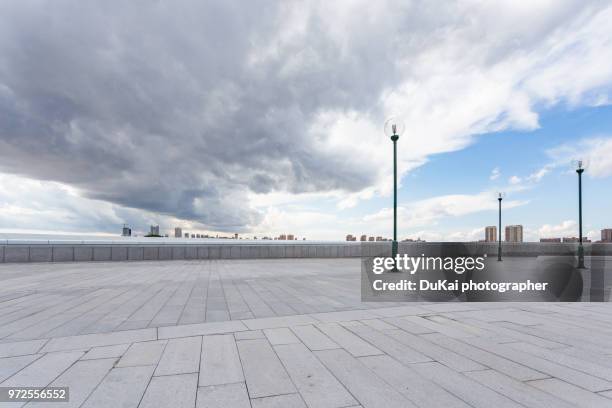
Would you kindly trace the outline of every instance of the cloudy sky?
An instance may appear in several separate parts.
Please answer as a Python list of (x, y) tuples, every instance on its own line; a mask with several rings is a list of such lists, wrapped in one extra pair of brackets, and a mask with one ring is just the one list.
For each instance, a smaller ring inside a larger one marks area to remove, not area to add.
[(0, 232), (44, 231), (117, 233), (124, 222), (141, 232), (156, 222), (166, 231), (178, 225), (193, 231), (269, 235), (287, 232), (311, 239), (343, 239), (345, 234), (391, 235), (392, 146), (381, 130), (386, 117), (395, 113), (405, 121), (406, 131), (399, 140), (400, 204), (399, 236), (433, 240), (469, 240), (483, 238), (483, 226), (497, 222), (495, 191), (506, 190), (504, 221), (524, 224), (527, 237), (577, 235), (576, 176), (569, 166), (573, 157), (589, 159), (585, 180), (585, 230), (595, 239), (602, 227), (611, 227), (612, 171), (612, 5), (605, 1), (334, 1), (155, 1), (5, 0), (0, 3)]

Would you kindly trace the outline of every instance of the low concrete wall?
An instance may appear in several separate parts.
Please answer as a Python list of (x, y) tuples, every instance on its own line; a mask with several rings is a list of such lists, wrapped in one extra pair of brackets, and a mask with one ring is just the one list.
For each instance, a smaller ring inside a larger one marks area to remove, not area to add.
[[(247, 244), (233, 243), (214, 244), (130, 243), (28, 243), (0, 243), (0, 263), (39, 262), (72, 262), (117, 261), (169, 260), (215, 259), (310, 258), (335, 258), (373, 256), (388, 256), (391, 252), (391, 242), (301, 243), (251, 243)], [(415, 256), (423, 254), (445, 256), (454, 255), (497, 256), (497, 245), (493, 243), (399, 243), (399, 252)], [(576, 255), (578, 244), (554, 243), (504, 243), (502, 247), (503, 256)], [(612, 244), (585, 244), (585, 256), (612, 255)]]

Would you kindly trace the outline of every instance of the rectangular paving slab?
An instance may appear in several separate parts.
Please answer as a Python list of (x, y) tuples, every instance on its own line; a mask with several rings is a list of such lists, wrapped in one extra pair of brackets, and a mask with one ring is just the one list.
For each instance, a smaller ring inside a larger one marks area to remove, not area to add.
[(243, 340), (237, 342), (239, 352), (250, 397), (255, 398), (283, 394), (295, 393), (296, 390), (290, 378), (279, 359), (267, 340), (263, 339), (256, 339), (254, 340)]

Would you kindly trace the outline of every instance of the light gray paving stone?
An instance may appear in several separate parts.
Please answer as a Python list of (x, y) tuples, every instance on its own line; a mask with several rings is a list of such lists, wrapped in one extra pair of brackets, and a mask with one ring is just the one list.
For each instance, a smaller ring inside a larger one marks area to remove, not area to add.
[(539, 347), (526, 343), (519, 342), (517, 343), (507, 343), (507, 346), (518, 350), (526, 352), (535, 356), (543, 358), (583, 372), (592, 375), (611, 381), (612, 381), (612, 367), (594, 363), (580, 358), (569, 355), (560, 350), (552, 350)]
[(147, 342), (133, 343), (119, 361), (116, 366), (119, 367), (140, 366), (157, 365), (167, 342), (165, 341), (153, 341)]
[(171, 375), (152, 378), (145, 392), (141, 402), (138, 408), (193, 408), (196, 402), (197, 384), (198, 381), (196, 373), (189, 374)]
[(241, 321), (251, 330), (272, 328), (283, 327), (288, 327), (296, 325), (302, 325), (315, 323), (318, 321), (310, 316), (306, 315), (295, 315), (293, 316), (269, 317)]
[(429, 379), (475, 408), (523, 408), (521, 404), (509, 399), (504, 396), (457, 372), (436, 362), (431, 362), (427, 363), (418, 363), (411, 366), (420, 374)]
[(449, 303), (426, 304), (422, 304), (421, 307), (425, 309), (440, 313), (442, 312), (457, 311), (470, 311), (475, 309), (475, 306), (461, 302), (447, 302)]
[(447, 324), (442, 324), (435, 321), (429, 319), (425, 316), (407, 316), (401, 319), (407, 321), (426, 328), (434, 332), (438, 332), (452, 338), (460, 338), (458, 339), (473, 337), (475, 334), (460, 328), (451, 326)]
[(349, 310), (347, 311), (330, 312), (322, 313), (310, 314), (310, 316), (319, 321), (325, 323), (347, 321), (357, 320), (372, 319), (378, 317), (378, 316), (369, 310)]
[(126, 352), (130, 345), (128, 344), (122, 344), (118, 345), (108, 346), (95, 347), (88, 351), (80, 360), (101, 359), (112, 358), (116, 358), (120, 357)]
[(513, 331), (531, 335), (542, 338), (553, 338), (558, 342), (571, 346), (582, 348), (596, 352), (603, 352), (607, 354), (612, 354), (612, 346), (608, 343), (609, 336), (601, 334), (597, 336), (593, 336), (594, 330), (585, 330), (572, 325), (566, 326), (553, 325), (548, 323), (544, 325), (528, 326), (507, 322), (495, 322), (494, 325), (507, 328)]
[(606, 392), (602, 392), (598, 393), (598, 395), (606, 397), (610, 399), (612, 399), (612, 391), (604, 391)]
[[(238, 354), (235, 340), (232, 335), (214, 335), (203, 337), (200, 367), (199, 386), (217, 385), (231, 383), (235, 383), (244, 381), (244, 377), (240, 359)], [(251, 342), (256, 340), (247, 340)]]
[(136, 367), (113, 368), (88, 398), (82, 406), (84, 408), (106, 408), (110, 407), (133, 408), (137, 408), (154, 371), (155, 366), (138, 366)]
[(290, 328), (310, 350), (323, 350), (339, 348), (341, 347), (318, 329), (312, 325), (306, 325), (302, 326), (294, 326)]
[(414, 306), (404, 306), (396, 307), (382, 308), (372, 309), (371, 312), (376, 315), (382, 317), (396, 317), (412, 315), (427, 314), (431, 313), (430, 311), (419, 306)]
[(578, 408), (608, 408), (612, 405), (609, 399), (595, 393), (590, 392), (584, 389), (568, 383), (556, 378), (552, 378), (548, 379), (536, 380), (526, 383), (531, 386), (535, 387), (550, 394), (558, 397), (566, 401), (571, 405)]
[(534, 408), (574, 408), (572, 405), (552, 395), (541, 391), (536, 388), (492, 370), (484, 370), (465, 373), (465, 375), (488, 387), (496, 392), (505, 396), (527, 407)]
[(337, 324), (343, 327), (347, 327), (348, 328), (356, 326), (364, 326), (362, 325), (364, 324), (357, 320), (352, 320), (354, 321), (343, 321), (337, 322)]
[(252, 408), (308, 408), (302, 399), (299, 394), (285, 394), (287, 395), (282, 395), (252, 399), (251, 402)]
[[(362, 324), (347, 328), (361, 338), (369, 342), (383, 352), (392, 356), (402, 363), (407, 364), (418, 362), (432, 361), (432, 359), (416, 350), (408, 345), (401, 343), (390, 335), (379, 332), (365, 325)], [(407, 333), (400, 331), (402, 333), (407, 334)]]
[(603, 391), (612, 389), (612, 383), (591, 375), (523, 352), (509, 347), (503, 344), (496, 344), (485, 339), (477, 338), (469, 339), (469, 343), (485, 350), (529, 367), (541, 372), (582, 387), (592, 392)]
[(439, 362), (459, 372), (466, 371), (482, 370), (488, 368), (456, 352), (439, 346), (422, 337), (400, 330), (396, 332), (390, 332), (389, 336), (397, 340), (407, 347), (410, 347), (427, 356), (434, 360)]
[(46, 386), (50, 383), (69, 367), (83, 355), (83, 352), (59, 352), (55, 353), (50, 353), (46, 354), (3, 382), (1, 386), (18, 386), (41, 387)]
[(376, 355), (383, 354), (383, 352), (358, 336), (352, 333), (345, 328), (335, 323), (328, 323), (324, 324), (318, 324), (317, 327), (335, 342), (354, 356), (358, 357), (370, 355)]
[(377, 356), (362, 357), (358, 359), (376, 374), (404, 395), (420, 408), (436, 407), (453, 408), (468, 408), (469, 405), (440, 386), (420, 375), (409, 366), (403, 365), (387, 355)]
[(538, 379), (548, 378), (549, 375), (534, 370), (526, 366), (476, 347), (458, 340), (447, 337), (438, 333), (421, 335), (422, 337), (430, 341), (480, 363), (484, 365), (518, 380), (523, 381)]
[[(202, 337), (199, 336), (195, 337), (191, 337), (172, 339), (168, 341), (155, 371), (155, 376), (194, 373), (199, 372), (200, 360), (200, 356), (202, 344)], [(195, 390), (194, 397), (195, 399)]]
[(233, 384), (216, 385), (198, 388), (197, 395), (197, 399), (196, 408), (251, 408), (248, 394), (244, 383), (237, 383)]
[(366, 320), (362, 320), (360, 323), (361, 323), (381, 332), (385, 332), (391, 330), (398, 330), (398, 328), (380, 319), (370, 319)]
[(265, 336), (262, 330), (246, 330), (248, 331), (243, 331), (234, 333), (235, 340), (263, 339)]
[(215, 322), (186, 325), (161, 327), (159, 329), (159, 339), (163, 339), (183, 337), (187, 337), (205, 335), (220, 334), (231, 333), (246, 330), (248, 330), (246, 326), (240, 321), (227, 321), (223, 322)]
[(293, 344), (279, 345), (274, 347), (283, 364), (301, 395), (306, 402), (309, 408), (338, 408), (345, 407), (349, 405), (357, 404), (357, 402), (306, 346), (301, 344)]
[(21, 356), (8, 357), (0, 359), (0, 383), (11, 376), (30, 364), (42, 355), (25, 355)]
[(416, 406), (414, 404), (385, 382), (359, 361), (345, 350), (341, 349), (327, 350), (314, 352), (320, 360), (348, 390), (358, 401), (365, 408), (376, 408), (380, 407), (391, 408), (411, 408)]
[(0, 358), (7, 357), (23, 355), (34, 354), (38, 352), (45, 344), (49, 340), (45, 339), (39, 340), (33, 340), (17, 342), (5, 343), (0, 343)]
[(434, 315), (424, 317), (429, 321), (437, 323), (443, 326), (451, 329), (455, 329), (466, 334), (468, 336), (478, 336), (482, 337), (487, 335), (487, 331), (481, 328), (458, 321), (445, 316), (439, 315)]
[(479, 321), (476, 319), (464, 319), (463, 321), (470, 324), (487, 330), (500, 336), (506, 337), (512, 340), (518, 341), (522, 341), (539, 346), (553, 349), (567, 347), (567, 345), (553, 340), (554, 339), (540, 337), (530, 334), (523, 333), (518, 331), (509, 329), (495, 324)]
[(415, 323), (404, 318), (393, 317), (393, 318), (384, 319), (384, 321), (393, 325), (403, 330), (413, 334), (421, 334), (432, 333), (436, 332), (432, 329)]
[(255, 398), (283, 394), (296, 393), (295, 388), (283, 366), (275, 353), (269, 344), (266, 339), (256, 339), (254, 340), (244, 340), (237, 343), (248, 388), (250, 397)]
[(265, 329), (264, 333), (271, 345), (275, 345), (290, 344), (300, 343), (300, 340), (294, 335), (290, 329), (286, 328), (276, 328), (272, 329)]
[(47, 352), (83, 349), (100, 346), (114, 345), (137, 342), (142, 342), (157, 339), (157, 329), (152, 328), (146, 329), (92, 334), (55, 338), (51, 339), (42, 349), (41, 352)]
[(69, 401), (65, 402), (46, 402), (30, 403), (26, 405), (29, 408), (71, 408), (73, 407), (78, 408), (98, 385), (112, 368), (116, 359), (112, 358), (110, 359), (100, 359), (84, 361), (78, 361), (68, 369), (54, 381), (49, 385), (55, 387), (69, 387)]

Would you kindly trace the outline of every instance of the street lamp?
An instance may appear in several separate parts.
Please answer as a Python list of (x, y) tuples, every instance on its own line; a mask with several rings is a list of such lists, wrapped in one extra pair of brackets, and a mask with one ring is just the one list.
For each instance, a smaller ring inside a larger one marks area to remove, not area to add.
[(499, 203), (498, 209), (499, 207), (498, 218), (498, 261), (502, 261), (502, 234), (501, 229), (502, 231), (501, 214), (501, 207), (503, 198), (505, 198), (505, 193), (503, 192), (499, 192), (497, 193), (498, 205)]
[(384, 133), (392, 140), (393, 144), (394, 165), (393, 169), (394, 173), (394, 216), (393, 233), (392, 252), (392, 256), (395, 260), (398, 251), (397, 232), (397, 141), (404, 130), (405, 126), (402, 120), (394, 116), (392, 116), (385, 121), (384, 128)]
[(574, 160), (573, 163), (575, 168), (578, 175), (578, 198), (579, 220), (579, 236), (578, 259), (578, 269), (585, 269), (584, 260), (583, 236), (582, 227), (582, 174), (584, 171), (587, 163), (583, 160)]

